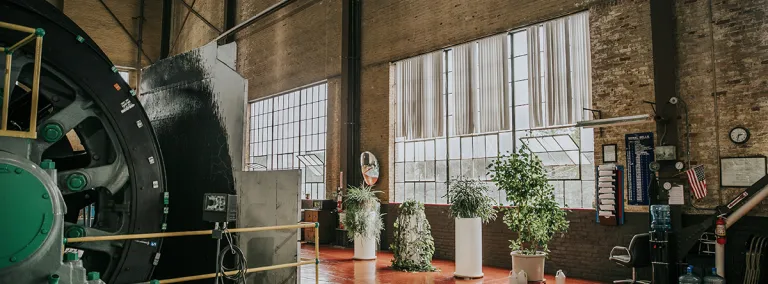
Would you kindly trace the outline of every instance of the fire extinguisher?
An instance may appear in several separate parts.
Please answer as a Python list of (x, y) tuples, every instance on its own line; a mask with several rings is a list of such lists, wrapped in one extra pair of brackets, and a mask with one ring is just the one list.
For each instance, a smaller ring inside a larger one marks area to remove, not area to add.
[(725, 217), (720, 216), (716, 221), (715, 234), (717, 243), (723, 245), (726, 243), (726, 221)]

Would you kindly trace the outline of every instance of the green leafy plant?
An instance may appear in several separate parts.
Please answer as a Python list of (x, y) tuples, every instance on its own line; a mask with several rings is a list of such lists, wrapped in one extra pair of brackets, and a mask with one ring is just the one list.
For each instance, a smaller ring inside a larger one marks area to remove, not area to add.
[(449, 181), (446, 197), (450, 203), (451, 216), (455, 218), (480, 218), (483, 223), (487, 223), (490, 221), (495, 220), (497, 216), (497, 212), (494, 208), (495, 202), (488, 194), (488, 188), (481, 182), (477, 180), (469, 179), (463, 177), (459, 177)]
[(510, 249), (529, 255), (533, 255), (543, 252), (548, 252), (548, 242), (558, 233), (563, 233), (567, 231), (569, 223), (566, 219), (566, 211), (561, 209), (554, 198), (554, 187), (548, 183), (547, 177), (541, 162), (535, 154), (531, 153), (527, 146), (523, 145), (517, 152), (502, 157), (489, 165), (492, 179), (500, 189), (506, 192), (507, 200), (511, 201), (514, 206), (503, 210), (504, 214), (503, 220), (510, 230), (517, 232), (517, 236), (510, 241)]
[(436, 269), (430, 264), (435, 250), (433, 237), (431, 235), (431, 227), (424, 213), (424, 205), (420, 202), (412, 200), (408, 200), (400, 205), (399, 210), (399, 214), (394, 224), (394, 237), (390, 247), (394, 255), (392, 262), (392, 268), (398, 270), (413, 272), (435, 271)]
[(355, 236), (374, 238), (378, 244), (380, 236), (383, 226), (382, 215), (380, 211), (380, 205), (379, 200), (375, 195), (381, 191), (374, 191), (371, 186), (362, 185), (358, 187), (349, 186), (343, 202), (345, 215), (342, 221), (345, 228), (348, 232), (348, 237), (353, 240)]

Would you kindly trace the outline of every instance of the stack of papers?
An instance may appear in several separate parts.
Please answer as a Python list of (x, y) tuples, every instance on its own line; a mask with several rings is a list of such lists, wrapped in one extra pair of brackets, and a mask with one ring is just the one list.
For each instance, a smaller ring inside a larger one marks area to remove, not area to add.
[(612, 217), (616, 215), (616, 202), (615, 191), (616, 187), (614, 183), (616, 182), (615, 173), (616, 166), (614, 164), (598, 165), (598, 204), (599, 216), (606, 217)]
[(676, 185), (672, 187), (671, 187), (669, 191), (669, 201), (668, 201), (670, 205), (683, 205), (684, 203), (684, 190), (683, 185)]

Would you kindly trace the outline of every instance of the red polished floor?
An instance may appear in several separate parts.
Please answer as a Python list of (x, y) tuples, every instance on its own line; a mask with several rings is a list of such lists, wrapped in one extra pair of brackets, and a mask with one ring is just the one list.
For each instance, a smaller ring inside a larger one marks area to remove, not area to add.
[[(455, 269), (453, 261), (435, 260), (431, 263), (440, 270), (436, 272), (413, 273), (397, 271), (390, 268), (392, 252), (378, 252), (378, 259), (374, 261), (352, 261), (353, 249), (346, 249), (322, 246), (320, 250), (321, 258), (319, 277), (319, 283), (396, 283), (400, 284), (413, 283), (485, 283), (506, 284), (509, 271), (501, 268), (483, 267), (485, 278), (473, 280), (460, 280), (452, 278)], [(315, 283), (315, 265), (306, 265), (301, 267), (301, 283), (308, 284)], [(314, 245), (303, 244), (301, 251), (301, 258), (314, 258)], [(596, 282), (567, 278), (567, 284), (591, 284)], [(547, 283), (555, 283), (553, 276), (546, 276)]]

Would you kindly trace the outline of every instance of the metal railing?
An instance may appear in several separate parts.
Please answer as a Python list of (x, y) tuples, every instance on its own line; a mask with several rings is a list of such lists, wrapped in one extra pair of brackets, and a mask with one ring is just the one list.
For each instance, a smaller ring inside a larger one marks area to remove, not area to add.
[[(315, 283), (319, 283), (319, 265), (320, 261), (319, 254), (319, 223), (309, 223), (303, 222), (295, 225), (291, 225), (239, 228), (227, 229), (228, 232), (235, 233), (256, 232), (260, 231), (281, 230), (308, 228), (315, 228), (314, 233), (315, 260), (309, 259), (301, 258), (296, 262), (262, 267), (248, 268), (245, 273), (249, 273), (301, 266), (311, 264), (315, 264)], [(213, 234), (213, 230), (201, 230), (199, 231), (172, 232), (120, 235), (87, 237), (71, 238), (65, 239), (65, 243), (74, 243), (104, 241), (141, 239), (158, 238), (188, 236), (209, 235)], [(175, 278), (159, 280), (160, 284), (174, 283), (178, 283), (195, 280), (208, 279), (216, 277), (216, 273), (205, 274)], [(233, 275), (239, 273), (239, 271), (229, 271), (227, 272), (220, 272), (220, 274), (227, 275)]]
[[(4, 22), (0, 22), (0, 28), (9, 29), (30, 34), (18, 42), (8, 47), (0, 47), (0, 51), (4, 51), (6, 64), (4, 73), (4, 85), (2, 97), (2, 108), (0, 111), (0, 136), (4, 136), (35, 139), (37, 138), (37, 114), (39, 94), (39, 88), (41, 61), (42, 45), (43, 37), (46, 32), (42, 29), (36, 29)], [(9, 110), (9, 104), (11, 84), (17, 82), (11, 82), (11, 70), (13, 53), (24, 45), (35, 40), (35, 49), (33, 71), (33, 78), (31, 94), (31, 108), (29, 122), (29, 131), (11, 130), (7, 130)]]

